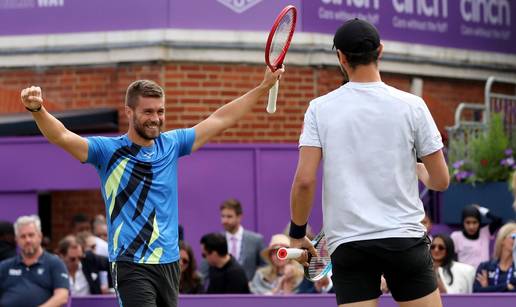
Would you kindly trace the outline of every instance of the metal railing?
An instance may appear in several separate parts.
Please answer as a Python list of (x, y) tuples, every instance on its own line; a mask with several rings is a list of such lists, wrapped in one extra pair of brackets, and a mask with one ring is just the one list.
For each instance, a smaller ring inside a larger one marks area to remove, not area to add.
[[(463, 145), (458, 147), (466, 148), (469, 139), (486, 130), (493, 112), (501, 113), (503, 117), (504, 128), (511, 144), (516, 146), (516, 80), (505, 79), (496, 77), (489, 77), (486, 82), (484, 93), (484, 103), (461, 102), (458, 106), (455, 112), (454, 125), (446, 128), (450, 145), (453, 141)], [(510, 90), (514, 93), (509, 94)]]

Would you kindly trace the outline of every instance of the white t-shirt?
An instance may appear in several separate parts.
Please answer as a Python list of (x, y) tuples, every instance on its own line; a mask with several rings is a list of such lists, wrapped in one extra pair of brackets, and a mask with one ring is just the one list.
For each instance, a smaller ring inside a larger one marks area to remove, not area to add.
[(453, 275), (453, 282), (450, 286), (451, 277), (446, 273), (445, 273), (443, 268), (439, 266), (439, 274), (441, 279), (444, 283), (448, 294), (468, 294), (472, 293), (473, 284), (475, 280), (476, 268), (470, 265), (454, 261), (452, 261), (451, 271)]
[(96, 244), (94, 253), (101, 256), (108, 257), (108, 246), (107, 242), (100, 238), (95, 236), (95, 244)]
[(489, 260), (489, 251), (490, 237), (489, 226), (487, 225), (480, 229), (479, 234), (479, 239), (473, 240), (466, 238), (461, 230), (456, 231), (452, 232), (450, 236), (454, 242), (455, 250), (457, 254), (458, 261), (471, 265), (476, 268), (477, 268), (480, 263)]
[(386, 85), (382, 82), (362, 83), (349, 82), (339, 88), (312, 101), (305, 115), (304, 126), (300, 139), (299, 146), (313, 146), (322, 148), (324, 173), (323, 178), (323, 208), (324, 230), (328, 240), (331, 254), (339, 244), (354, 241), (395, 237), (422, 237), (426, 230), (420, 222), (424, 216), (424, 210), (419, 196), (416, 169), (416, 156), (425, 156), (440, 150), (443, 146), (440, 134), (425, 103), (421, 98)]

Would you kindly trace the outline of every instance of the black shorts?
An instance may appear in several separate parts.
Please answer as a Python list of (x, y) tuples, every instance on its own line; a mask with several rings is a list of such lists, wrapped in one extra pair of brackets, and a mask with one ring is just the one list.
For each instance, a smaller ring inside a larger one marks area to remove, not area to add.
[(423, 297), (435, 291), (437, 286), (432, 260), (429, 250), (429, 240), (426, 236), (422, 238), (392, 238), (352, 242), (339, 245), (331, 255), (332, 265), (332, 279), (337, 299), (337, 304), (341, 304), (376, 299), (382, 294), (380, 289), (381, 275), (383, 274), (394, 299), (399, 302), (409, 301)]
[(180, 271), (178, 261), (167, 264), (143, 264), (128, 262), (116, 262), (112, 263), (112, 272), (113, 284), (115, 288), (120, 306), (123, 307), (143, 307), (168, 306), (177, 307), (177, 303), (179, 288), (179, 283)]

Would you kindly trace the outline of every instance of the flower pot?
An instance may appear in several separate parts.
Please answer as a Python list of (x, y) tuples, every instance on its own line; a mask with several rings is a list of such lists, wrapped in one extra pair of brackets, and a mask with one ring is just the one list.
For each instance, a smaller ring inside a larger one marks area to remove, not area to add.
[[(476, 184), (454, 183), (450, 184), (448, 190), (443, 193), (443, 203), (441, 209), (441, 222), (448, 224), (461, 224), (461, 216), (463, 207), (475, 203), (490, 209), (493, 214), (503, 218), (504, 221), (515, 218), (515, 214), (512, 206), (513, 200), (513, 194), (509, 191), (507, 182), (491, 182)], [(487, 220), (482, 221), (487, 222)]]

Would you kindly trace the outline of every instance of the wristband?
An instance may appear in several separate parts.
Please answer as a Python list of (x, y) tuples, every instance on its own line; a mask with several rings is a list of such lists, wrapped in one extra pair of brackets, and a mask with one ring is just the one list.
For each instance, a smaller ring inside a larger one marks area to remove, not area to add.
[(41, 103), (39, 107), (35, 109), (31, 109), (27, 107), (25, 107), (26, 109), (27, 110), (33, 113), (38, 112), (42, 109), (42, 105)]
[(290, 237), (296, 239), (300, 239), (304, 237), (305, 237), (306, 233), (307, 223), (301, 226), (297, 225), (296, 225), (292, 220), (290, 224), (289, 235)]

